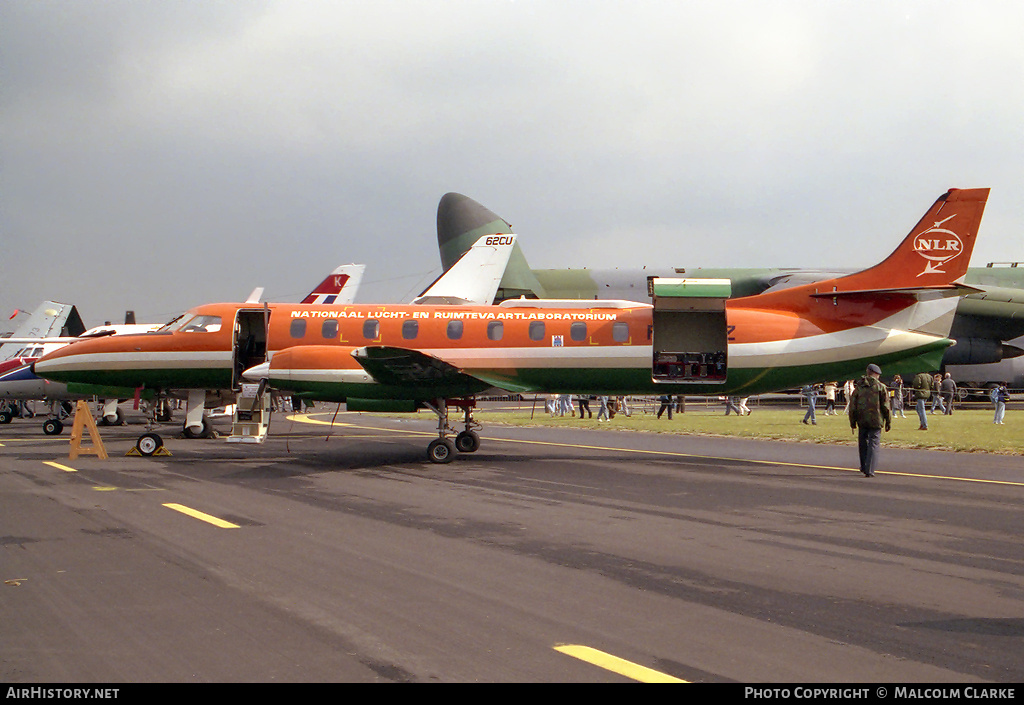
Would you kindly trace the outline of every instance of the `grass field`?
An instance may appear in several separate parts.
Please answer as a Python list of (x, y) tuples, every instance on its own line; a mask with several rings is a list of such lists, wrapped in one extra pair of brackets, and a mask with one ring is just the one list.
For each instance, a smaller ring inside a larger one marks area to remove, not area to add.
[[(577, 417), (552, 417), (545, 413), (543, 403), (538, 403), (535, 409), (526, 403), (497, 410), (478, 409), (474, 417), (483, 424), (503, 424), (582, 428), (620, 429), (640, 432), (742, 437), (830, 444), (856, 444), (856, 438), (845, 415), (825, 416), (821, 410), (817, 411), (817, 424), (813, 426), (800, 423), (806, 409), (795, 405), (780, 407), (752, 407), (753, 413), (746, 416), (724, 415), (723, 406), (688, 405), (685, 413), (657, 419), (651, 407), (637, 408), (631, 417), (618, 414), (608, 422), (596, 420), (598, 404), (591, 402), (594, 419), (581, 420)], [(992, 409), (958, 409), (952, 416), (929, 415), (929, 431), (919, 431), (917, 414), (912, 409), (907, 412), (907, 418), (894, 418), (891, 431), (882, 435), (883, 446), (1024, 455), (1024, 411), (1007, 409), (1004, 425), (994, 425)]]

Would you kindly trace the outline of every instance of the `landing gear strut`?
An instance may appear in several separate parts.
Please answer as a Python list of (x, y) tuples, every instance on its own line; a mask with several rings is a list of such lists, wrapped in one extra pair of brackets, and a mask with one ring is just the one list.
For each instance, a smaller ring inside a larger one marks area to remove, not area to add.
[(136, 451), (142, 456), (149, 457), (163, 450), (163, 442), (161, 436), (152, 431), (158, 421), (170, 421), (172, 413), (169, 401), (162, 393), (158, 392), (152, 408), (152, 413), (147, 416), (146, 432), (140, 435), (135, 446)]
[[(475, 398), (439, 399), (436, 406), (427, 405), (438, 417), (438, 438), (432, 441), (428, 446), (428, 458), (435, 463), (448, 463), (454, 458), (455, 452), (468, 453), (474, 452), (480, 447), (480, 439), (475, 430), (481, 426), (472, 419), (472, 411), (475, 406)], [(464, 413), (464, 430), (458, 432), (448, 424), (449, 407), (461, 408)], [(448, 438), (448, 434), (456, 434), (454, 442)]]
[(45, 435), (59, 435), (62, 431), (64, 426), (62, 420), (68, 418), (71, 412), (71, 407), (70, 402), (62, 402), (54, 400), (48, 403), (50, 408), (48, 418), (43, 424), (43, 431)]

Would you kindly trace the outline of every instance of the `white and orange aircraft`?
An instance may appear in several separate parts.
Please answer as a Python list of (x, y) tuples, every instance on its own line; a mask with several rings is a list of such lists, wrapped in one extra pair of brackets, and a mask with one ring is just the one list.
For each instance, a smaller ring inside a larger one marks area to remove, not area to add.
[[(42, 335), (56, 331), (72, 332), (83, 328), (76, 307), (45, 301), (29, 322), (25, 324), (10, 338), (1, 338), (0, 342), (17, 343), (29, 346), (19, 351), (13, 361), (0, 363), (0, 401), (42, 400), (49, 404), (50, 412), (43, 425), (44, 433), (54, 435), (62, 432), (63, 426), (56, 405), (61, 402), (94, 397), (106, 397), (101, 422), (118, 424), (123, 417), (118, 407), (119, 398), (130, 398), (138, 385), (123, 388), (116, 386), (102, 388), (85, 384), (68, 385), (41, 378), (34, 374), (30, 364), (47, 353), (73, 343), (110, 336), (149, 333), (161, 328), (161, 324), (134, 324), (134, 314), (122, 324), (105, 324), (72, 336)], [(349, 264), (334, 268), (301, 302), (306, 304), (344, 305), (354, 302), (365, 268), (363, 264)], [(220, 391), (229, 387), (193, 388), (187, 386), (182, 389), (188, 392), (183, 433), (189, 437), (204, 437), (209, 434), (210, 428), (204, 414), (205, 408), (224, 403)], [(15, 415), (11, 409), (0, 404), (0, 424), (10, 422)], [(249, 305), (258, 305), (263, 292), (263, 287), (254, 289), (245, 302)], [(171, 391), (168, 387), (160, 387), (161, 392)]]
[[(958, 298), (971, 290), (962, 284), (990, 190), (951, 190), (940, 196), (894, 252), (880, 264), (857, 273), (774, 292), (729, 300), (729, 280), (650, 279), (651, 302), (576, 300), (507, 300), (498, 305), (470, 305), (451, 297), (423, 297), (420, 304), (328, 306), (273, 304), (258, 308), (237, 304), (211, 304), (192, 309), (183, 320), (156, 333), (77, 343), (35, 362), (36, 373), (55, 380), (150, 388), (237, 387), (243, 378), (266, 380), (273, 387), (313, 400), (346, 402), (348, 410), (403, 411), (430, 408), (439, 415), (438, 437), (427, 449), (432, 462), (447, 462), (455, 453), (476, 451), (479, 443), (471, 416), (473, 397), (493, 387), (516, 392), (599, 394), (685, 394), (752, 395), (861, 374), (868, 363), (880, 364), (887, 375), (937, 369), (944, 350), (954, 342), (947, 337)], [(448, 411), (451, 405), (465, 410), (465, 429), (449, 440)], [(516, 236), (507, 234), (482, 237), (478, 245), (511, 248)]]

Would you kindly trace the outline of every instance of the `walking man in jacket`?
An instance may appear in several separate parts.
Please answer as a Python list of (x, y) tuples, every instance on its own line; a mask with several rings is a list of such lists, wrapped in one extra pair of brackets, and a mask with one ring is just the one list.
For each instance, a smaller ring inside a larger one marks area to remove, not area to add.
[(866, 373), (856, 384), (849, 408), (849, 418), (852, 429), (859, 429), (858, 444), (861, 472), (867, 477), (874, 477), (880, 448), (881, 429), (890, 430), (891, 418), (887, 388), (880, 380), (881, 370), (876, 364), (869, 364)]

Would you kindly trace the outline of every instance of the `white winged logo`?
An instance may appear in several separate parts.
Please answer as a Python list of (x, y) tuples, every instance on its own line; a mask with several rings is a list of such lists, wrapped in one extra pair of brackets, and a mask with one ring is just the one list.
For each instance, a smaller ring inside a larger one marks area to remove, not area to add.
[(940, 227), (956, 216), (952, 216), (936, 223), (915, 238), (914, 249), (920, 256), (927, 260), (925, 269), (916, 276), (938, 273), (945, 273), (942, 267), (943, 265), (961, 254), (963, 247), (961, 238), (954, 231)]

